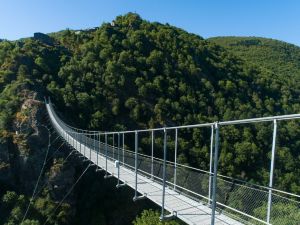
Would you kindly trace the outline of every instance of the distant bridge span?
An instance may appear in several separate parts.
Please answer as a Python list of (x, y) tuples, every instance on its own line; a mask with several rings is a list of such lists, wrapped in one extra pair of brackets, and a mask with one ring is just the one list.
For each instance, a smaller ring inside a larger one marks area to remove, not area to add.
[[(98, 171), (103, 170), (106, 178), (113, 177), (117, 178), (117, 188), (127, 185), (135, 190), (134, 201), (147, 198), (162, 207), (161, 220), (177, 217), (188, 224), (211, 225), (272, 224), (286, 224), (287, 218), (293, 224), (298, 225), (298, 221), (280, 216), (273, 208), (280, 204), (292, 208), (291, 216), (300, 211), (300, 196), (282, 191), (273, 189), (273, 180), (277, 127), (277, 121), (281, 120), (300, 119), (300, 114), (221, 122), (142, 130), (132, 131), (106, 132), (81, 130), (65, 124), (56, 114), (50, 101), (45, 105), (52, 125), (56, 131), (71, 147), (96, 166)], [(219, 149), (219, 126), (252, 123), (258, 122), (273, 122), (274, 126), (273, 134), (272, 157), (270, 164), (270, 182), (269, 187), (258, 186), (217, 174), (218, 166), (217, 162)], [(183, 129), (206, 128), (211, 129), (210, 172), (177, 163), (177, 154), (178, 130)], [(152, 143), (151, 156), (139, 153), (139, 136), (146, 134), (150, 134)], [(175, 136), (174, 140), (175, 156), (174, 162), (167, 161), (167, 141), (169, 132), (173, 132)], [(163, 159), (153, 157), (155, 135), (161, 133), (163, 144)], [(124, 143), (125, 135), (131, 135), (134, 142), (134, 152), (126, 148)]]

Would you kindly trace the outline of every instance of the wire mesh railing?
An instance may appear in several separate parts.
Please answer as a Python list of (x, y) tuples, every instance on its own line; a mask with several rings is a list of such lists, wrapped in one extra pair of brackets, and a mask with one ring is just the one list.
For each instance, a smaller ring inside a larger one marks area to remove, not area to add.
[[(274, 189), (275, 188), (261, 186), (221, 175), (216, 173), (217, 169), (213, 170), (214, 162), (219, 160), (211, 160), (217, 153), (215, 148), (210, 162), (210, 171), (206, 171), (181, 164), (176, 161), (176, 153), (174, 161), (169, 161), (154, 157), (153, 150), (151, 155), (143, 154), (137, 149), (133, 150), (124, 144), (124, 139), (125, 135), (134, 134), (141, 134), (147, 132), (152, 132), (152, 145), (153, 147), (154, 132), (164, 132), (173, 130), (176, 133), (175, 144), (177, 143), (177, 129), (207, 127), (212, 129), (211, 154), (213, 149), (215, 140), (214, 135), (218, 135), (215, 127), (216, 123), (212, 123), (178, 127), (168, 128), (163, 131), (163, 128), (135, 131), (105, 132), (91, 132), (74, 128), (69, 126), (60, 120), (53, 109), (51, 104), (47, 104), (47, 108), (53, 125), (69, 144), (78, 150), (88, 158), (92, 150), (114, 161), (119, 161), (121, 165), (133, 170), (159, 183), (193, 199), (208, 205), (217, 214), (226, 214), (246, 224), (259, 224), (298, 225), (300, 220), (300, 196)], [(281, 120), (294, 118), (295, 119), (300, 118), (300, 115), (290, 115), (292, 116), (270, 117), (260, 119), (256, 119), (217, 123), (220, 125), (238, 124), (264, 122)], [(274, 149), (274, 135), (276, 139), (276, 129), (274, 129), (273, 144)], [(215, 202), (215, 208), (212, 206)], [(212, 181), (215, 176), (216, 180)], [(270, 179), (272, 175), (270, 171)], [(215, 188), (215, 192), (211, 190)], [(137, 139), (136, 137), (130, 140)]]

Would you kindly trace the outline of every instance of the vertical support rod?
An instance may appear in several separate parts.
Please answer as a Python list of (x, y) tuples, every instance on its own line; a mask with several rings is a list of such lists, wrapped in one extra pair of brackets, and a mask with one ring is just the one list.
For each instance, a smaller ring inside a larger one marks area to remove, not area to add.
[[(89, 148), (90, 150), (89, 141), (89, 137), (90, 135), (87, 130), (86, 139), (86, 144), (87, 152), (87, 156), (90, 156), (89, 155)], [(88, 158), (89, 158), (90, 157), (88, 157)]]
[(105, 168), (106, 166), (105, 176), (109, 175), (108, 174), (107, 168), (107, 164), (108, 160), (107, 162), (108, 158), (107, 159), (108, 155), (107, 157), (108, 152), (107, 139), (107, 133), (105, 133), (105, 158), (106, 156), (105, 161)]
[(118, 161), (120, 161), (120, 150), (119, 152), (120, 148), (120, 134), (118, 131), (117, 136), (117, 149), (118, 157)]
[(212, 177), (212, 173), (213, 165), (212, 167), (213, 157), (213, 153), (214, 137), (214, 125), (212, 125), (211, 128), (211, 132), (210, 149), (210, 156), (209, 173), (209, 182), (208, 199), (208, 203), (210, 206), (211, 202), (211, 190), (212, 192), (211, 188), (213, 176)]
[(167, 131), (165, 127), (164, 130), (164, 137), (163, 154), (163, 182), (162, 199), (162, 203), (161, 214), (160, 219), (162, 220), (164, 219), (165, 203), (165, 194), (166, 178), (166, 163), (167, 147)]
[[(89, 143), (90, 155), (90, 161), (91, 159), (91, 154), (92, 148), (90, 144), (91, 144), (93, 143)], [(94, 134), (90, 134), (89, 139), (88, 137), (88, 142), (90, 142), (92, 137), (94, 136)]]
[(84, 145), (85, 141), (84, 136), (84, 131), (82, 131), (81, 135), (82, 133), (82, 150), (84, 157), (85, 155), (85, 150)]
[(277, 128), (277, 123), (276, 118), (273, 122), (273, 132), (272, 149), (272, 154), (271, 158), (270, 173), (269, 188), (268, 200), (267, 217), (267, 223), (270, 224), (271, 213), (272, 203), (272, 196), (273, 180), (274, 174), (275, 156), (276, 146)]
[(120, 174), (120, 150), (119, 152), (120, 148), (120, 134), (118, 131), (117, 136), (117, 149), (118, 159), (117, 168), (118, 172), (117, 176), (118, 174), (118, 179), (117, 186), (119, 186), (120, 182), (120, 178), (119, 180)]
[(89, 135), (87, 130), (86, 132), (86, 134), (85, 141), (86, 139), (85, 144), (86, 148), (87, 160), (88, 158), (88, 153), (89, 155), (88, 150), (88, 137)]
[(77, 150), (77, 146), (76, 137), (77, 132), (75, 129), (73, 132), (73, 146), (75, 150)]
[(86, 139), (85, 144), (87, 151), (86, 150), (87, 157), (86, 157), (88, 160), (89, 156), (88, 158), (89, 154), (88, 140), (89, 134), (87, 130), (86, 133), (86, 137), (85, 141)]
[(79, 149), (78, 145), (78, 143), (80, 147), (79, 138), (79, 131), (77, 131), (76, 136), (76, 149), (78, 150)]
[(86, 158), (86, 137), (85, 133), (83, 133), (84, 141), (84, 155)]
[(138, 197), (137, 190), (137, 181), (138, 177), (137, 173), (138, 157), (138, 133), (139, 132), (135, 131), (135, 193), (134, 200)]
[(154, 169), (154, 130), (152, 130), (151, 135), (151, 179), (153, 179)]
[(84, 134), (82, 130), (81, 132), (81, 149), (83, 156), (84, 154), (84, 136), (83, 138)]
[(74, 149), (75, 147), (75, 131), (73, 129), (72, 134), (72, 139), (73, 145), (72, 145)]
[(93, 148), (94, 152), (98, 152), (96, 150), (96, 142), (97, 138), (97, 134), (96, 131), (93, 135), (93, 140), (94, 138), (93, 143)]
[(97, 151), (97, 167), (99, 164), (98, 163), (99, 159), (100, 149), (100, 132), (98, 132), (98, 139), (97, 140), (99, 144)]
[(176, 128), (175, 131), (175, 151), (174, 166), (174, 185), (173, 189), (176, 190), (177, 174), (177, 158), (178, 142), (178, 128)]
[(216, 201), (216, 194), (217, 182), (217, 178), (218, 160), (219, 142), (219, 125), (216, 121), (215, 126), (215, 142), (214, 163), (214, 168), (213, 179), (212, 196), (212, 206), (211, 225), (215, 225), (215, 219)]
[[(79, 137), (78, 134), (79, 136), (79, 132), (77, 129), (75, 132), (75, 139), (76, 145), (75, 143), (77, 149), (78, 147), (79, 139), (78, 141)], [(79, 150), (78, 149), (78, 151), (79, 151)]]
[(75, 130), (74, 136), (75, 142), (75, 146), (74, 146), (77, 151), (78, 151), (77, 146), (78, 148), (77, 143), (78, 138), (77, 134), (77, 130)]
[(115, 156), (115, 152), (114, 139), (114, 134), (113, 132), (112, 137), (113, 137), (112, 142), (113, 156), (112, 158), (115, 159), (114, 154)]
[(80, 130), (77, 130), (77, 139), (76, 137), (77, 141), (77, 148), (80, 149)]
[(99, 153), (101, 156), (101, 134), (103, 133), (99, 132)]
[(81, 131), (79, 135), (80, 139), (79, 137), (80, 141), (79, 145), (80, 153), (82, 153), (81, 147), (82, 143), (82, 135)]
[(123, 144), (123, 165), (124, 167), (125, 159), (125, 155), (124, 157), (125, 149), (125, 134), (124, 132), (122, 136), (124, 137), (122, 138)]

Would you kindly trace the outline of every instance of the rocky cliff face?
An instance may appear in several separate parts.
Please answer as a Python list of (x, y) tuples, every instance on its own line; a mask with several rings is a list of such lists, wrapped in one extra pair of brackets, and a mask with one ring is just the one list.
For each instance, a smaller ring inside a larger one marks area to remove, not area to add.
[[(38, 196), (34, 199), (47, 198), (54, 202), (58, 202), (62, 199), (74, 182), (75, 178), (75, 167), (79, 166), (73, 158), (74, 163), (69, 163), (63, 159), (70, 151), (64, 146), (59, 137), (55, 134), (48, 121), (46, 109), (44, 103), (38, 96), (36, 92), (25, 90), (23, 99), (17, 112), (10, 128), (1, 135), (0, 146), (0, 197), (8, 190), (12, 190), (19, 194), (23, 194), (29, 198), (32, 194), (40, 174), (42, 175), (36, 192)], [(75, 204), (75, 199), (72, 195), (64, 202)], [(44, 163), (45, 165), (41, 173)]]
[[(132, 203), (133, 190), (127, 187), (125, 187), (120, 190), (115, 188), (116, 183), (115, 179), (104, 179), (102, 173), (96, 173), (94, 169), (90, 168), (63, 203), (58, 210), (54, 211), (58, 204), (65, 196), (89, 163), (84, 163), (74, 155), (68, 157), (70, 150), (55, 133), (51, 127), (48, 120), (45, 106), (42, 99), (37, 92), (27, 89), (23, 89), (18, 93), (21, 93), (22, 97), (11, 125), (1, 134), (0, 145), (0, 224), (21, 224), (22, 219), (28, 205), (46, 157), (46, 163), (36, 192), (36, 196), (32, 202), (31, 206), (26, 218), (27, 220), (25, 224), (43, 224), (47, 219), (49, 224), (72, 224), (76, 225), (83, 224), (115, 224), (117, 225), (130, 224), (138, 213), (145, 208), (155, 208), (154, 204), (146, 200), (136, 203)], [(48, 153), (49, 135), (48, 128), (50, 131), (50, 147)], [(125, 212), (120, 215), (120, 211)]]

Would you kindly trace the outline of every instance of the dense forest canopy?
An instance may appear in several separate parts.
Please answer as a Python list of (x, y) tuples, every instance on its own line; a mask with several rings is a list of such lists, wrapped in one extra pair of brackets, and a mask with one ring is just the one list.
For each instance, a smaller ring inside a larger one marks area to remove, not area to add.
[[(256, 117), (294, 113), (300, 113), (300, 101), (299, 70), (300, 48), (286, 43), (260, 38), (216, 38), (208, 40), (167, 24), (151, 23), (142, 19), (136, 14), (131, 13), (118, 17), (111, 23), (105, 23), (96, 29), (79, 31), (67, 30), (49, 34), (46, 39), (41, 36), (15, 41), (0, 41), (0, 118), (1, 142), (4, 143), (14, 130), (12, 124), (15, 119), (21, 103), (24, 99), (24, 90), (35, 90), (41, 99), (45, 96), (50, 96), (66, 122), (78, 127), (95, 130), (118, 130), (189, 124)], [(252, 126), (226, 127), (221, 130), (220, 173), (261, 184), (267, 185), (271, 143), (271, 125), (257, 124)], [(298, 122), (280, 123), (275, 173), (275, 187), (300, 194), (300, 167), (299, 163), (300, 131)], [(180, 162), (204, 169), (208, 169), (208, 143), (198, 144), (200, 140), (208, 138), (210, 134), (196, 130), (190, 137), (188, 146), (186, 140), (187, 134), (183, 134), (179, 143), (179, 158)], [(11, 194), (2, 201), (11, 201), (6, 199), (15, 199), (22, 204), (22, 198)], [(133, 224), (145, 224), (144, 218), (148, 213), (144, 213), (141, 218), (137, 218)], [(0, 171), (8, 162), (1, 161)], [(59, 222), (64, 224), (64, 219)]]
[(270, 70), (278, 79), (282, 79), (289, 84), (294, 85), (299, 85), (300, 73), (300, 55), (299, 46), (276, 40), (272, 39), (265, 38), (251, 37), (216, 37), (208, 39), (224, 47), (231, 52), (249, 63), (262, 67), (267, 70)]

